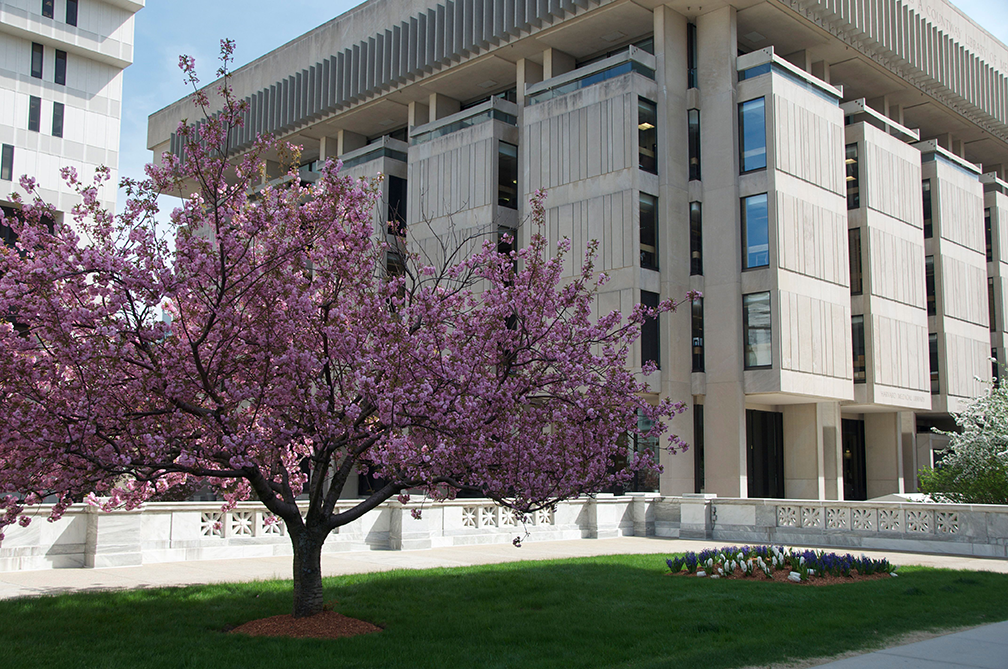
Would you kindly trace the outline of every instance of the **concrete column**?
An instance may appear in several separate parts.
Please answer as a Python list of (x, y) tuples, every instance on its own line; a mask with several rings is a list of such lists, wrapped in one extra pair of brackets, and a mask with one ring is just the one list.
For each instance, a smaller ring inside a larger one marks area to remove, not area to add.
[(430, 122), (446, 117), (459, 111), (461, 106), (459, 101), (437, 93), (431, 93), (429, 99), (429, 118)]
[(816, 77), (825, 82), (830, 84), (830, 63), (826, 61), (818, 61), (812, 63), (811, 73)]
[(817, 404), (785, 405), (783, 415), (785, 497), (792, 499), (818, 499), (822, 497), (824, 473), (823, 462), (822, 425)]
[(337, 136), (337, 153), (341, 156), (346, 153), (365, 146), (367, 141), (365, 136), (345, 130), (339, 130)]
[(901, 423), (897, 412), (887, 413), (866, 413), (864, 417), (865, 425), (865, 452), (867, 483), (867, 498), (870, 499), (888, 494), (904, 492)]
[[(703, 215), (705, 324), (706, 350), (713, 352), (706, 359), (705, 436), (706, 490), (724, 497), (747, 497), (747, 478), (745, 404), (743, 377), (741, 306), (741, 238), (739, 218), (738, 160), (735, 137), (737, 108), (736, 85), (737, 24), (735, 8), (729, 6), (699, 16), (697, 20), (698, 57), (698, 84), (701, 109), (701, 151)], [(686, 110), (681, 112), (685, 123)]]
[(839, 402), (826, 402), (817, 404), (822, 440), (821, 452), (822, 458), (823, 485), (820, 489), (821, 499), (838, 500), (842, 498), (843, 487), (842, 476), (842, 428), (840, 407)]
[(543, 81), (543, 67), (537, 63), (526, 58), (520, 58), (516, 64), (516, 98), (519, 108), (523, 107), (525, 103), (525, 86)]
[(918, 493), (917, 472), (922, 465), (918, 463), (916, 444), (916, 422), (914, 413), (905, 411), (898, 414), (900, 429), (900, 435), (903, 463), (903, 491), (910, 493)]
[[(686, 67), (686, 17), (660, 4), (654, 11), (654, 32), (658, 90), (658, 109), (659, 239), (662, 297), (682, 299), (690, 288), (690, 253), (687, 128), (686, 109), (687, 72)], [(662, 395), (690, 403), (690, 411), (673, 420), (672, 431), (689, 444), (693, 445), (693, 429), (691, 375), (691, 316), (688, 304), (677, 312), (662, 318)], [(694, 492), (694, 448), (675, 456), (662, 451), (660, 458), (664, 467), (660, 488), (665, 496)]]
[(411, 128), (430, 122), (429, 109), (428, 105), (415, 101), (408, 103), (408, 127)]
[(576, 63), (574, 57), (566, 53), (553, 48), (548, 48), (543, 53), (543, 75), (545, 80), (573, 70)]
[(802, 50), (784, 56), (784, 59), (803, 70), (807, 72), (812, 72), (812, 62), (810, 53), (806, 50)]

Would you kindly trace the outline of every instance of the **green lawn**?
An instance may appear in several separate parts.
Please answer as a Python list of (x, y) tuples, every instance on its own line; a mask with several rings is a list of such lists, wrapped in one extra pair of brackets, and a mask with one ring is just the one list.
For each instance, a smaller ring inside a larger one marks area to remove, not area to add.
[(276, 582), (81, 594), (0, 602), (0, 667), (59, 669), (65, 667), (211, 667), (215, 669), (263, 667), (393, 667), (397, 669), (475, 667), (705, 667), (729, 667), (835, 654), (878, 645), (901, 633), (1008, 620), (1008, 575), (906, 567), (898, 578), (823, 587), (748, 581), (729, 581), (665, 576), (664, 555), (610, 557), (348, 576), (327, 580), (326, 600), (339, 600), (335, 610), (385, 627), (380, 634), (330, 641), (250, 638), (222, 632), (252, 619), (290, 612), (290, 582)]

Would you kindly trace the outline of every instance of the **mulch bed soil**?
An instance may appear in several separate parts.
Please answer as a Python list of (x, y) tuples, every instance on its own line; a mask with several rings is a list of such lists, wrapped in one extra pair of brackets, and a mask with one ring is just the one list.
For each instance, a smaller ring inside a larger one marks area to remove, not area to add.
[[(788, 568), (783, 570), (771, 571), (772, 579), (760, 572), (751, 576), (744, 576), (737, 574), (719, 576), (718, 579), (729, 580), (771, 581), (799, 585), (824, 586), (892, 578), (891, 574), (882, 572), (869, 575), (862, 575), (854, 572), (849, 576), (815, 575), (804, 581), (798, 582), (788, 581), (789, 572)], [(666, 572), (669, 576), (700, 578), (693, 574), (683, 571), (678, 573)], [(708, 575), (703, 579), (710, 579), (712, 575)]]
[(295, 618), (289, 614), (276, 616), (250, 621), (229, 631), (233, 634), (242, 634), (250, 636), (301, 638), (319, 638), (332, 639), (349, 637), (382, 631), (380, 627), (368, 622), (344, 616), (333, 611), (324, 611), (316, 615), (304, 618)]

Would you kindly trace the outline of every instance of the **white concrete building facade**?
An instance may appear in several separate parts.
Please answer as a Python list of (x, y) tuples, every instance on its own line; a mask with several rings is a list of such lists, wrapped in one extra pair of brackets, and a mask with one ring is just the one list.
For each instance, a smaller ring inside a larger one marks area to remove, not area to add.
[(10, 193), (18, 190), (18, 180), (25, 174), (37, 178), (42, 196), (63, 215), (78, 201), (76, 194), (65, 186), (59, 169), (74, 166), (81, 178), (89, 182), (96, 168), (103, 165), (111, 169), (111, 179), (100, 195), (104, 205), (114, 212), (118, 179), (118, 161), (122, 104), (122, 72), (133, 60), (133, 17), (144, 5), (144, 0), (1, 0), (0, 5), (0, 203), (7, 207)]
[[(687, 400), (691, 411), (675, 420), (674, 430), (694, 446), (682, 455), (661, 454), (663, 495), (704, 492), (721, 496), (859, 500), (915, 489), (915, 473), (941, 445), (928, 431), (981, 392), (993, 373), (990, 355), (1006, 360), (1008, 301), (1008, 48), (944, 0), (669, 0), (371, 0), (234, 72), (234, 91), (250, 103), (237, 151), (265, 131), (301, 144), (307, 180), (314, 161), (340, 157), (353, 175), (387, 174), (376, 221), (405, 224), (418, 248), (437, 249), (432, 236), (460, 229), (522, 230), (529, 193), (545, 187), (550, 241), (569, 236), (578, 259), (591, 238), (600, 240), (600, 267), (612, 276), (597, 304), (603, 312), (700, 290), (704, 299), (645, 328), (633, 365), (653, 358), (661, 368), (649, 380), (655, 395)], [(192, 104), (184, 99), (150, 116), (148, 146), (156, 156), (181, 150), (173, 132)]]

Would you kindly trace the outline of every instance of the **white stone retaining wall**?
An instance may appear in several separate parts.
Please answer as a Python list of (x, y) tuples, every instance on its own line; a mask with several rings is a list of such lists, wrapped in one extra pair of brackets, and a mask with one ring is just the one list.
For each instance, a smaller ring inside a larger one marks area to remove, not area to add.
[[(475, 544), (508, 543), (518, 536), (534, 541), (616, 537), (628, 535), (710, 539), (734, 543), (795, 544), (849, 549), (884, 549), (1008, 558), (1008, 506), (794, 500), (722, 499), (707, 495), (664, 497), (654, 494), (632, 494), (623, 496), (604, 495), (559, 504), (555, 510), (537, 512), (523, 521), (513, 512), (481, 499), (461, 499), (434, 504), (389, 502), (331, 534), (324, 547), (325, 552), (382, 549), (402, 550)], [(284, 526), (256, 502), (241, 503), (232, 511), (222, 512), (218, 502), (185, 502), (181, 503), (151, 503), (136, 511), (103, 513), (83, 505), (73, 506), (58, 523), (46, 522), (47, 508), (37, 509), (38, 515), (28, 528), (10, 527), (0, 548), (0, 571), (119, 566), (177, 561), (287, 555), (293, 553)], [(413, 519), (411, 509), (423, 508), (421, 519)]]

